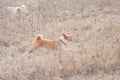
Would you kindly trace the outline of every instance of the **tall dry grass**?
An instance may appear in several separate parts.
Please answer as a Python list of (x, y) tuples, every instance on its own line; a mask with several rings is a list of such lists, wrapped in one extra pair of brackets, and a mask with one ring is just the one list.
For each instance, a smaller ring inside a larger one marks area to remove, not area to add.
[[(98, 1), (94, 0), (93, 1), (89, 0), (83, 0), (85, 1), (79, 0), (47, 0), (31, 1), (31, 2), (23, 0), (18, 1), (12, 0), (2, 0), (0, 3), (1, 10), (0, 8), (0, 79), (3, 80), (82, 80), (119, 80), (120, 78), (120, 34), (120, 17), (119, 13), (120, 7), (119, 0), (102, 0)], [(74, 49), (71, 51), (49, 51), (45, 49), (41, 48), (38, 49), (33, 53), (22, 56), (29, 48), (36, 34), (42, 34), (46, 38), (52, 39), (59, 38), (63, 32), (71, 35), (75, 38), (72, 42), (68, 42), (67, 48)], [(28, 13), (18, 13), (17, 15), (13, 16), (6, 8), (10, 6), (15, 6), (23, 4), (28, 5)]]

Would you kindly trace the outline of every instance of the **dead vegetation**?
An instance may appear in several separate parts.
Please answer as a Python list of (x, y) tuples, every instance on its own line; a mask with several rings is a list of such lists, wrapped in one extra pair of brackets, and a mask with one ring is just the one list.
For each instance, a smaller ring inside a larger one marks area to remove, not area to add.
[[(60, 80), (112, 80), (116, 80), (120, 79), (120, 14), (119, 16), (120, 10), (120, 0), (101, 0), (97, 1), (97, 0), (59, 0), (47, 0), (31, 1), (31, 2), (23, 0), (15, 1), (17, 0), (1, 0), (0, 5), (1, 9), (0, 10), (0, 79), (3, 80)], [(71, 48), (75, 50), (71, 51), (49, 51), (45, 49), (41, 48), (38, 49), (33, 53), (22, 56), (29, 48), (34, 38), (37, 34), (41, 34), (47, 38), (51, 39), (58, 38), (63, 32), (68, 33), (74, 37), (74, 41), (67, 44), (67, 48)], [(9, 11), (7, 11), (7, 7), (20, 5), (24, 4), (28, 6), (28, 13), (19, 13), (15, 16), (11, 15)]]

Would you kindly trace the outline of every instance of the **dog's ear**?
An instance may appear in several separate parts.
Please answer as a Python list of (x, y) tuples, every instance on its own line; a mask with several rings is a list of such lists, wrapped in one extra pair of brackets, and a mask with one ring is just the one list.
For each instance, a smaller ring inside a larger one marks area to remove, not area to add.
[(63, 33), (64, 38), (67, 39), (67, 36)]
[(66, 38), (66, 35), (63, 33), (62, 35)]
[(66, 36), (64, 33), (61, 35)]
[(43, 38), (42, 35), (38, 35), (36, 38), (36, 40), (41, 40)]

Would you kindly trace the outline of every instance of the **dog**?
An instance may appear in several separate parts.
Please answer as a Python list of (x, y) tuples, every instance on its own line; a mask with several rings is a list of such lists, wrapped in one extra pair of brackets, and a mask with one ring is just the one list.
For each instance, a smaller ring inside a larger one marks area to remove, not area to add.
[(27, 10), (27, 6), (23, 5), (20, 6), (18, 7), (19, 6), (15, 7), (10, 7), (6, 8), (13, 14), (11, 15), (16, 15), (19, 11), (22, 12), (26, 12), (24, 13), (29, 12)]
[(55, 40), (51, 40), (43, 38), (43, 36), (41, 35), (37, 35), (37, 38), (36, 36), (35, 40), (32, 45), (29, 51), (28, 52), (30, 53), (37, 49), (39, 47), (43, 47), (49, 50), (57, 50), (64, 49), (66, 45), (66, 39), (68, 41), (72, 41), (72, 36), (68, 35), (67, 35), (63, 33), (61, 37), (59, 38), (61, 39)]

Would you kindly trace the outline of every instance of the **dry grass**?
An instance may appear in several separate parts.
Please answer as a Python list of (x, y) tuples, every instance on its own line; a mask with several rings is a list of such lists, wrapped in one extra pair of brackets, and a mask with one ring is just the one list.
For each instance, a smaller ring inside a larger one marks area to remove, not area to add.
[[(100, 1), (94, 0), (56, 0), (34, 0), (29, 1), (23, 0), (15, 1), (17, 0), (1, 0), (0, 5), (1, 9), (0, 10), (0, 80), (119, 80), (120, 78), (120, 14), (120, 0), (98, 0)], [(45, 49), (41, 48), (38, 49), (33, 53), (22, 56), (29, 48), (34, 38), (37, 34), (41, 34), (45, 37), (50, 39), (57, 38), (62, 34), (62, 31), (75, 37), (73, 42), (68, 42), (67, 48), (72, 48), (74, 51), (49, 51)], [(15, 16), (11, 15), (9, 11), (6, 10), (7, 7), (12, 6), (20, 5), (25, 3), (28, 7), (28, 13), (20, 13)], [(40, 4), (35, 6), (36, 3)]]

